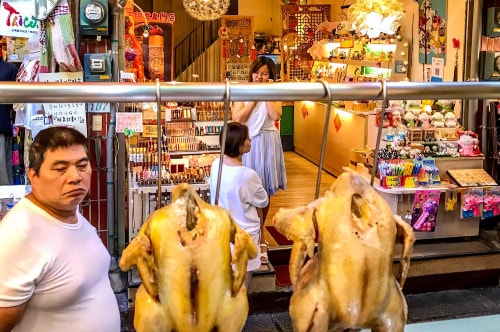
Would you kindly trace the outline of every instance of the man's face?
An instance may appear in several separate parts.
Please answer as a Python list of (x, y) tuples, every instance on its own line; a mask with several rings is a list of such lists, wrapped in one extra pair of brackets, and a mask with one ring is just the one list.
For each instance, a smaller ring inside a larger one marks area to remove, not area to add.
[(47, 150), (45, 154), (45, 158), (37, 176), (33, 169), (28, 169), (28, 177), (32, 186), (33, 192), (39, 201), (50, 208), (65, 211), (74, 211), (79, 203), (84, 199), (88, 192), (91, 178), (91, 168), (89, 160), (84, 147), (80, 145), (74, 145), (67, 148), (59, 148), (53, 151)]

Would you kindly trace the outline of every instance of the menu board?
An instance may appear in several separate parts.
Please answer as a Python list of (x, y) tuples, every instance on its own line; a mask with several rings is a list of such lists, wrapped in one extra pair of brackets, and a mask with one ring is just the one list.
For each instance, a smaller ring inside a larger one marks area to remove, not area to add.
[(483, 169), (457, 169), (453, 170), (447, 170), (448, 175), (458, 184), (465, 187), (472, 186), (493, 186), (498, 185), (494, 179)]

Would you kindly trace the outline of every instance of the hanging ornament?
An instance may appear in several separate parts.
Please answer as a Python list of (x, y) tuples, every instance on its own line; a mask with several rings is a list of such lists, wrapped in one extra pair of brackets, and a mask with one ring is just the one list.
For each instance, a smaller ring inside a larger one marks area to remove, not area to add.
[(226, 42), (224, 39), (222, 42), (222, 58), (226, 58), (227, 57), (227, 53)]
[(456, 38), (452, 38), (453, 48), (455, 48), (456, 52), (455, 56), (454, 71), (453, 81), (457, 81), (458, 79), (458, 50), (460, 46), (460, 40)]
[(242, 35), (241, 36), (241, 32), (238, 37), (239, 49), (239, 54), (240, 56), (243, 55), (243, 49), (244, 39)]
[(445, 211), (453, 211), (457, 202), (457, 195), (456, 191), (452, 190), (447, 190), (449, 191), (446, 191), (445, 207)]
[(252, 45), (251, 50), (251, 59), (252, 61), (256, 59), (257, 55), (256, 54), (256, 50), (255, 45)]

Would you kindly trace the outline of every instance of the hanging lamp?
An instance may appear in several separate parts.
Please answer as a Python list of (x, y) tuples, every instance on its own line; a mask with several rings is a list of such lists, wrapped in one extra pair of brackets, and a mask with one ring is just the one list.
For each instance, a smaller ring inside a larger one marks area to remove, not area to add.
[(197, 20), (204, 21), (209, 21), (218, 19), (227, 12), (230, 5), (230, 0), (182, 0), (183, 5), (187, 13), (192, 17)]
[(348, 10), (351, 21), (359, 32), (364, 35), (366, 35), (370, 38), (377, 38), (382, 33), (388, 34), (390, 35), (395, 34), (400, 25), (400, 20), (404, 17), (403, 8), (403, 3), (399, 0), (356, 0), (356, 2), (350, 6)]

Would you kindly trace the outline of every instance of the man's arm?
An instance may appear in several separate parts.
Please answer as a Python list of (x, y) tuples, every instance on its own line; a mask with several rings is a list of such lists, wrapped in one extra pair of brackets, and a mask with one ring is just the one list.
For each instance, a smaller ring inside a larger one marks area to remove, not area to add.
[(27, 306), (27, 302), (14, 307), (0, 307), (0, 332), (10, 332), (16, 325), (20, 321), (23, 316)]

